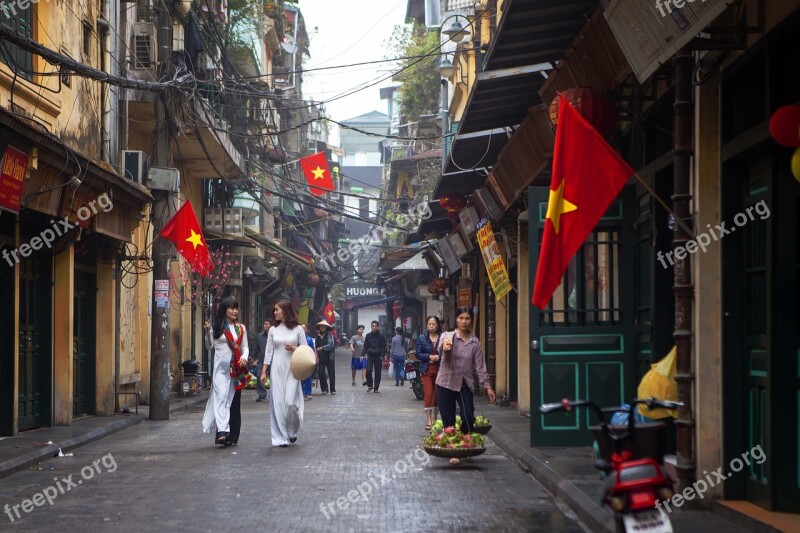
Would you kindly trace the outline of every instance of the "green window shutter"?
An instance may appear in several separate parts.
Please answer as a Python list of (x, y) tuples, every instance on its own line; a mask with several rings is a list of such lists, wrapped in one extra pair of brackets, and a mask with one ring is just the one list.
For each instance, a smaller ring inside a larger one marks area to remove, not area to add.
[[(6, 9), (0, 10), (0, 22), (15, 31), (19, 34), (29, 38), (33, 38), (33, 14), (34, 4), (29, 3), (27, 7), (23, 9), (17, 4), (14, 9)], [(18, 71), (19, 76), (32, 81), (33, 57), (32, 53), (28, 52), (13, 44), (6, 42), (4, 45), (4, 49), (0, 49), (0, 60), (9, 65), (13, 70)]]

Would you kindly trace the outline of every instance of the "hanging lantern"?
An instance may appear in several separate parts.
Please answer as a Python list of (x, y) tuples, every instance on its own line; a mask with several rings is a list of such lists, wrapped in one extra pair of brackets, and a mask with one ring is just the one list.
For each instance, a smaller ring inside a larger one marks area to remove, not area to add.
[(772, 116), (769, 123), (769, 131), (774, 141), (782, 146), (791, 148), (800, 146), (800, 105), (788, 105), (777, 109)]
[(445, 294), (448, 284), (448, 278), (437, 278), (429, 285), (427, 289), (433, 295), (440, 295)]
[(459, 213), (467, 204), (467, 197), (464, 195), (452, 194), (440, 198), (440, 204), (442, 208), (446, 209), (448, 216), (454, 227), (458, 224), (459, 218)]
[[(609, 135), (617, 119), (617, 110), (616, 105), (609, 97), (604, 94), (585, 87), (565, 90), (559, 93), (603, 136)], [(559, 100), (558, 96), (551, 102), (549, 110), (552, 124), (557, 127), (558, 119), (558, 104)]]
[(309, 284), (311, 287), (315, 287), (319, 285), (320, 279), (318, 274), (314, 272), (314, 273), (310, 274), (309, 279)]
[(795, 151), (791, 160), (791, 170), (793, 175), (796, 180), (800, 183), (800, 148), (797, 148)]
[(293, 275), (290, 273), (284, 277), (284, 282), (287, 287), (291, 287), (293, 284), (294, 279)]

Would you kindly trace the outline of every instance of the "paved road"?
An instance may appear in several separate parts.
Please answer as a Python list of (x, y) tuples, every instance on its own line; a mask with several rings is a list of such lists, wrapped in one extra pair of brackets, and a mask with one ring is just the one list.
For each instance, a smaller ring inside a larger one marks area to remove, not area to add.
[[(317, 388), (312, 401), (306, 403), (305, 425), (297, 443), (288, 448), (270, 447), (267, 403), (255, 403), (256, 391), (243, 391), (243, 432), (238, 447), (219, 449), (212, 446), (212, 437), (201, 433), (202, 406), (173, 416), (169, 422), (147, 422), (77, 450), (72, 457), (56, 458), (0, 481), (0, 506), (9, 506), (0, 517), (0, 530), (35, 531), (215, 531), (435, 531), (585, 531), (565, 509), (559, 507), (535, 480), (523, 472), (490, 441), (488, 453), (454, 468), (445, 459), (430, 458), (417, 446), (425, 434), (422, 407), (408, 388), (397, 388), (385, 375), (380, 394), (368, 394), (365, 387), (350, 385), (349, 352), (337, 354), (337, 396), (320, 396)], [(31, 498), (25, 507), (12, 508)]]

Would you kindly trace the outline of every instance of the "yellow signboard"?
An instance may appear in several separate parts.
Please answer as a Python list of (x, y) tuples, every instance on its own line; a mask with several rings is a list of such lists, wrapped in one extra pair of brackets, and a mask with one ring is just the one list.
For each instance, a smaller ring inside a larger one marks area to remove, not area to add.
[(492, 288), (495, 294), (496, 300), (500, 300), (506, 296), (512, 289), (507, 270), (501, 255), (499, 247), (489, 222), (479, 229), (477, 233), (477, 238), (488, 273)]

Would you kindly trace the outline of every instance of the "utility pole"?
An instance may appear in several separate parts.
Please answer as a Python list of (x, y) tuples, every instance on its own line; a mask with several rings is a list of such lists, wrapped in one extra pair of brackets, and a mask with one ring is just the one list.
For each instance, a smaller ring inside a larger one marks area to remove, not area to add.
[[(149, 404), (149, 420), (168, 420), (170, 393), (169, 380), (170, 298), (171, 290), (169, 276), (170, 263), (172, 255), (172, 243), (157, 236), (176, 209), (171, 209), (175, 199), (170, 191), (153, 191), (155, 199), (152, 216), (154, 228), (153, 243), (153, 272), (151, 344)], [(171, 142), (166, 105), (163, 94), (155, 94), (154, 100), (157, 134), (157, 138), (154, 165), (158, 167), (171, 167)], [(169, 69), (172, 42), (170, 17), (163, 4), (158, 7), (157, 24), (157, 55), (159, 78), (163, 80)]]

